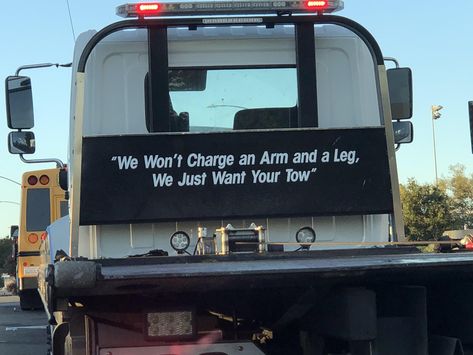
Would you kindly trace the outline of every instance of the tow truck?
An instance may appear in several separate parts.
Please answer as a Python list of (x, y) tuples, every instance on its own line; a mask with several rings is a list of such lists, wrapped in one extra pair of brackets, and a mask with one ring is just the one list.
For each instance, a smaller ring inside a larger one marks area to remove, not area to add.
[[(395, 148), (412, 140), (412, 74), (408, 68), (386, 69), (385, 59), (376, 40), (360, 23), (332, 14), (345, 6), (341, 0), (292, 1), (155, 2), (127, 4), (117, 7), (117, 14), (126, 19), (97, 31), (87, 31), (77, 38), (72, 68), (69, 165), (69, 220), (52, 224), (41, 248), (45, 261), (39, 271), (39, 289), (52, 329), (51, 349), (54, 354), (197, 354), (201, 355), (270, 354), (381, 354), (448, 355), (471, 353), (473, 344), (472, 279), (472, 253), (424, 254), (405, 239), (396, 163)], [(31, 79), (14, 75), (6, 80), (11, 152), (22, 154), (31, 153), (34, 141)], [(53, 247), (65, 235), (69, 235), (68, 250)]]

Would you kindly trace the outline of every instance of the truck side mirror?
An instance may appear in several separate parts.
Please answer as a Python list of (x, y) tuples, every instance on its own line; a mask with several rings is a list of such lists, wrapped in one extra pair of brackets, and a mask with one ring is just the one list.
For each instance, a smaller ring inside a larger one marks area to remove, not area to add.
[(395, 121), (397, 122), (393, 122), (394, 138), (395, 144), (404, 144), (411, 143), (413, 140), (413, 135), (414, 135), (412, 122), (408, 121)]
[(9, 133), (8, 138), (8, 149), (11, 154), (33, 154), (35, 151), (35, 137), (33, 132), (27, 131), (15, 131)]
[(67, 191), (68, 189), (68, 171), (66, 167), (65, 169), (61, 169), (59, 172), (59, 186), (60, 186), (62, 190)]
[(413, 103), (412, 80), (412, 73), (410, 68), (395, 68), (387, 70), (387, 75), (389, 88), (389, 92), (391, 104), (392, 118), (394, 120), (409, 119), (413, 116)]
[(34, 125), (33, 102), (32, 98), (31, 79), (25, 76), (10, 76), (6, 78), (5, 85), (6, 103), (8, 128), (14, 129), (31, 129)]
[(18, 237), (19, 226), (17, 225), (11, 225), (10, 228), (10, 238), (13, 239)]
[(19, 226), (17, 225), (14, 225), (10, 226), (10, 237), (12, 240), (12, 253), (11, 258), (16, 261), (17, 257), (18, 249), (18, 240)]

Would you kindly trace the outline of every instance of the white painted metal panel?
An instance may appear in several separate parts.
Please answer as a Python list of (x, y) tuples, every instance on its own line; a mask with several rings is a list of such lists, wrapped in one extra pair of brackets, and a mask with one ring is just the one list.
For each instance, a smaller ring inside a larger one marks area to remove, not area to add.
[[(295, 231), (304, 226), (314, 226), (318, 241), (379, 241), (388, 239), (388, 217), (384, 215), (374, 216), (319, 217), (309, 218), (276, 218), (258, 221), (227, 220), (204, 222), (170, 223), (81, 227), (79, 248), (81, 255), (91, 257), (119, 257), (136, 254), (141, 254), (153, 249), (161, 249), (175, 255), (169, 244), (170, 235), (177, 230), (185, 230), (191, 237), (191, 252), (195, 246), (198, 226), (206, 226), (211, 234), (216, 229), (229, 223), (241, 227), (247, 227), (253, 222), (266, 228), (270, 241), (294, 241)], [(148, 67), (146, 30), (121, 31), (108, 37), (93, 52), (86, 68), (86, 97), (84, 135), (135, 134), (146, 134), (144, 106), (144, 80)], [(380, 124), (380, 117), (374, 66), (370, 53), (362, 41), (352, 33), (334, 26), (324, 26), (316, 29), (319, 108), (319, 121), (322, 128), (371, 126)], [(245, 65), (256, 64), (295, 65), (294, 29), (290, 26), (281, 26), (272, 31), (262, 27), (209, 28), (192, 31), (185, 29), (170, 29), (169, 66)], [(125, 208), (120, 206), (109, 206), (109, 208)], [(90, 32), (84, 36), (90, 38)]]

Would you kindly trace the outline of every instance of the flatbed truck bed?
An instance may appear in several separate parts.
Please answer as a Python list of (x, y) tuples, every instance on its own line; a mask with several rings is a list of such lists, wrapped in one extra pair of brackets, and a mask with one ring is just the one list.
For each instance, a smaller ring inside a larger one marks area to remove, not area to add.
[[(258, 288), (271, 286), (284, 287), (307, 285), (310, 280), (354, 280), (359, 279), (383, 282), (401, 278), (407, 281), (428, 280), (431, 274), (438, 283), (441, 275), (452, 280), (470, 272), (473, 267), (473, 252), (435, 253), (422, 253), (416, 248), (395, 247), (387, 248), (340, 250), (327, 250), (287, 253), (256, 254), (219, 256), (167, 257), (136, 257), (125, 259), (107, 259), (80, 261), (78, 265), (85, 263), (94, 267), (87, 269), (96, 271), (93, 287), (56, 284), (58, 296), (90, 296), (123, 293), (140, 293), (145, 290), (162, 293), (196, 290), (196, 285), (207, 290), (240, 288), (242, 284), (252, 288)], [(65, 261), (54, 264), (56, 279), (70, 280), (69, 273), (76, 272), (76, 267), (71, 267), (74, 261)], [(91, 281), (91, 275), (85, 276)]]

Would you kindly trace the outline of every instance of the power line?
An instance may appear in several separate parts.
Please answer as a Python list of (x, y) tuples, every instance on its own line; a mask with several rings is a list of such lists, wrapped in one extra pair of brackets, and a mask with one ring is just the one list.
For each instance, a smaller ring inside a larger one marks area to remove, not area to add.
[(69, 2), (69, 0), (66, 0), (66, 1), (68, 12), (71, 28), (74, 41), (75, 43), (76, 38), (74, 28), (71, 12)]
[(0, 203), (4, 203), (15, 204), (20, 206), (20, 203), (14, 201), (0, 200)]
[(16, 181), (6, 177), (2, 176), (0, 176), (1, 179), (5, 179), (6, 180), (16, 184), (20, 186), (22, 185)]

